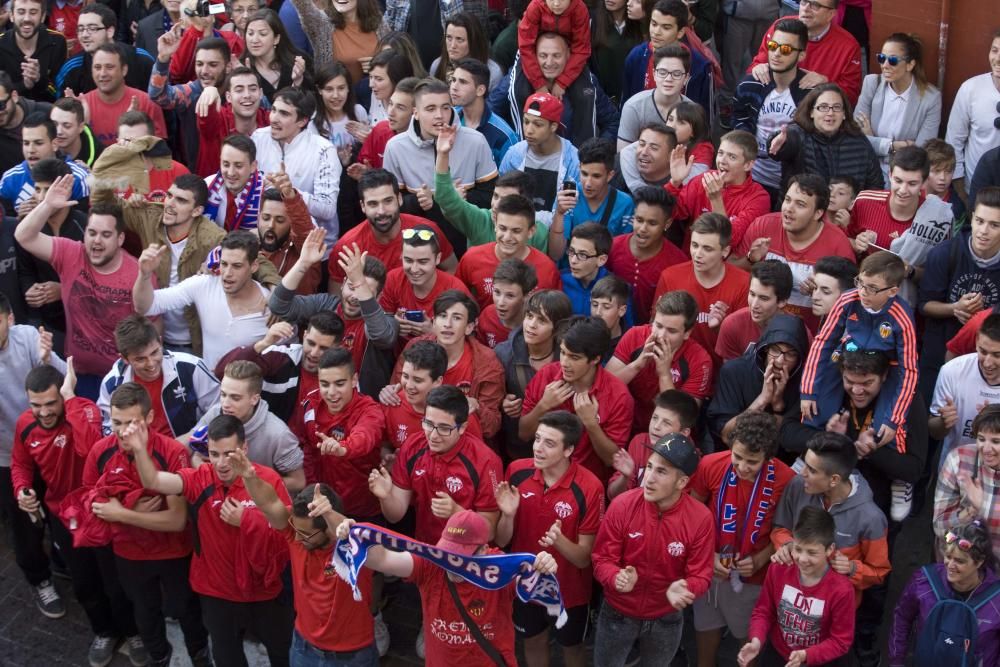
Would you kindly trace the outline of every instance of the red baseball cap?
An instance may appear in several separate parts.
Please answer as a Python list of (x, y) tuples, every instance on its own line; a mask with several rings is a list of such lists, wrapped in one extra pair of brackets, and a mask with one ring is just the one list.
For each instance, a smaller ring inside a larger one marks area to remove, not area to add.
[(551, 122), (560, 123), (563, 112), (563, 103), (556, 97), (548, 93), (535, 93), (527, 98), (523, 111), (526, 114), (540, 117)]
[(488, 543), (490, 538), (490, 531), (488, 523), (481, 515), (472, 510), (463, 510), (451, 516), (446, 525), (436, 546), (441, 549), (465, 555), (472, 555), (482, 546)]

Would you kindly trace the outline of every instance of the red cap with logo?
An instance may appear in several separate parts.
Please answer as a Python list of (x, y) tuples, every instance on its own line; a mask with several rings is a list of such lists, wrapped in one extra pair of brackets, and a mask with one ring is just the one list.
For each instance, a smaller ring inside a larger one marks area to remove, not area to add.
[(563, 112), (563, 103), (556, 97), (548, 93), (534, 93), (527, 99), (523, 110), (525, 114), (530, 115), (537, 116), (551, 122), (560, 123)]
[(473, 510), (463, 510), (451, 516), (446, 525), (436, 546), (441, 549), (465, 555), (472, 555), (482, 546), (488, 543), (490, 538), (490, 529), (487, 520)]

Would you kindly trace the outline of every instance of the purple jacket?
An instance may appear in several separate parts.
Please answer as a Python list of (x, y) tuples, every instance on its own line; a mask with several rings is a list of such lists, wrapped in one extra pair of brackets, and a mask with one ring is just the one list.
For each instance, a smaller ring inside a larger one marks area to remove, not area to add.
[[(937, 600), (922, 568), (915, 571), (899, 600), (893, 620), (889, 641), (889, 667), (903, 667), (911, 634), (920, 632), (924, 622)], [(1000, 665), (1000, 596), (996, 596), (977, 611), (980, 633), (976, 643), (976, 658), (982, 666)], [(997, 575), (988, 568), (982, 585), (988, 585), (997, 580)], [(935, 568), (943, 580), (945, 576), (945, 565), (937, 564)]]

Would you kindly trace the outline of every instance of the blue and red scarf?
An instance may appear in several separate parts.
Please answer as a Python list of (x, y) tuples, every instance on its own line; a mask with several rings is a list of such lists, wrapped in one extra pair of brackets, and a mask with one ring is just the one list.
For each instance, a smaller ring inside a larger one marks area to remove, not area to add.
[[(237, 229), (256, 229), (263, 187), (263, 175), (259, 170), (254, 172), (248, 180), (242, 191), (234, 197), (234, 211), (231, 224), (227, 225), (222, 222), (216, 221), (228, 232)], [(226, 201), (227, 196), (221, 171), (215, 175), (208, 187), (209, 195), (205, 206), (204, 215), (215, 222), (219, 209)]]
[(715, 516), (716, 524), (716, 550), (720, 555), (724, 554), (734, 562), (757, 551), (757, 543), (766, 517), (774, 508), (775, 499), (776, 467), (773, 460), (768, 460), (757, 473), (744, 516), (739, 517), (739, 479), (732, 465), (727, 467), (717, 499)]

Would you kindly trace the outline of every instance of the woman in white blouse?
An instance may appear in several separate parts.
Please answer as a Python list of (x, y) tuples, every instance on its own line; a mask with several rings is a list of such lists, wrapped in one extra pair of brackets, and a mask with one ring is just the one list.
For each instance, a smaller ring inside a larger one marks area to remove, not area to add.
[(898, 149), (913, 144), (920, 146), (938, 135), (941, 116), (941, 92), (927, 81), (922, 62), (922, 46), (914, 36), (902, 33), (894, 33), (887, 38), (877, 58), (881, 72), (866, 75), (855, 113), (855, 118), (870, 141), (881, 162), (883, 172), (887, 178), (889, 157)]

